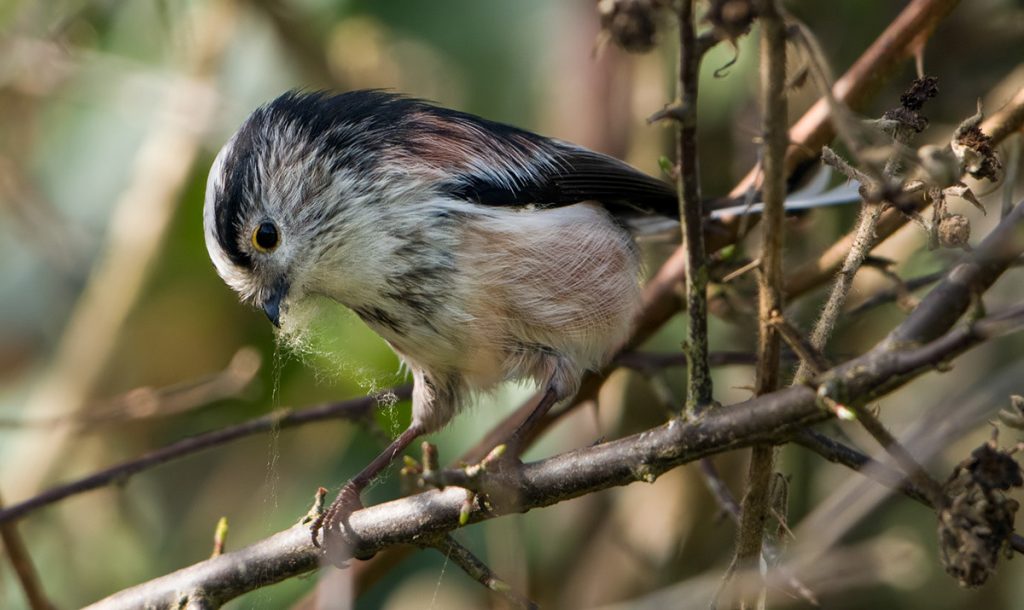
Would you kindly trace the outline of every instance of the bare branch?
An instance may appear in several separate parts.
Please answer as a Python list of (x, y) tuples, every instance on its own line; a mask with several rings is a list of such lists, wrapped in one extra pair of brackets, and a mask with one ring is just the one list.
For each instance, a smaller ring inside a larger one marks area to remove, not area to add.
[[(15, 523), (1, 523), (0, 528), (0, 539), (12, 568), (25, 595), (30, 610), (51, 610), (55, 608), (46, 595), (39, 578), (38, 573)], [(4, 507), (1, 499), (0, 499), (0, 508)]]
[[(785, 156), (788, 143), (787, 123), (788, 103), (786, 95), (786, 28), (774, 0), (764, 0), (756, 4), (761, 26), (761, 92), (763, 144), (762, 165), (764, 174), (763, 197), (764, 202), (762, 251), (758, 286), (759, 308), (758, 363), (756, 369), (755, 393), (761, 395), (774, 391), (779, 384), (780, 340), (773, 319), (783, 308), (782, 254), (784, 241), (783, 221), (786, 192)], [(769, 506), (770, 487), (774, 470), (774, 448), (770, 445), (754, 445), (750, 456), (747, 491), (743, 497), (735, 553), (734, 564), (739, 570), (754, 565), (760, 560)], [(742, 592), (741, 608), (755, 607), (764, 585)]]
[(434, 548), (456, 564), (472, 578), (488, 589), (498, 594), (511, 603), (514, 607), (532, 609), (538, 608), (537, 604), (517, 593), (504, 581), (499, 578), (492, 570), (464, 546), (459, 543), (450, 535), (444, 535), (437, 540), (426, 545)]
[(405, 398), (411, 396), (411, 389), (407, 386), (394, 389), (376, 396), (370, 396), (308, 408), (299, 411), (279, 410), (264, 416), (236, 425), (187, 438), (139, 457), (111, 467), (69, 483), (52, 488), (38, 495), (0, 510), (0, 523), (16, 520), (35, 510), (74, 495), (113, 484), (123, 483), (129, 477), (152, 467), (248, 436), (275, 430), (280, 430), (330, 419), (346, 419), (355, 420), (365, 417), (383, 396)]
[(685, 295), (688, 316), (687, 333), (684, 349), (687, 359), (687, 388), (686, 411), (690, 416), (695, 416), (712, 404), (712, 384), (708, 362), (707, 303), (708, 270), (705, 256), (703, 203), (701, 197), (697, 141), (697, 108), (700, 65), (704, 49), (698, 43), (695, 32), (694, 0), (681, 0), (678, 8), (679, 38), (678, 98), (674, 106), (678, 111), (672, 116), (678, 123), (676, 157), (678, 173), (677, 184), (686, 268)]

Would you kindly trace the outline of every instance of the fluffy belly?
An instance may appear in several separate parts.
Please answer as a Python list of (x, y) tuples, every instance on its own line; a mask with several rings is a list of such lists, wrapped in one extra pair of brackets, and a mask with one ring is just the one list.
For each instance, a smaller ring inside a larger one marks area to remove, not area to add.
[(471, 286), (467, 308), (473, 322), (466, 326), (465, 370), (478, 377), (478, 385), (492, 384), (505, 379), (534, 378), (541, 382), (549, 370), (551, 357), (563, 359), (577, 374), (602, 366), (627, 337), (640, 304), (640, 262), (633, 238), (600, 207), (589, 204), (579, 205), (540, 211), (504, 211), (480, 220), (465, 232), (459, 267), (466, 270), (465, 281)]
[(352, 307), (386, 340), (413, 370), (422, 370), (434, 377), (456, 377), (469, 390), (488, 390), (502, 381), (530, 379), (544, 384), (557, 369), (565, 386), (575, 385), (584, 371), (601, 367), (628, 336), (640, 303), (640, 262), (633, 238), (598, 205), (581, 204), (545, 210), (489, 210), (464, 219), (450, 248), (454, 254), (449, 281), (430, 316), (418, 316), (402, 298), (378, 298), (377, 302), (392, 304), (390, 309)]

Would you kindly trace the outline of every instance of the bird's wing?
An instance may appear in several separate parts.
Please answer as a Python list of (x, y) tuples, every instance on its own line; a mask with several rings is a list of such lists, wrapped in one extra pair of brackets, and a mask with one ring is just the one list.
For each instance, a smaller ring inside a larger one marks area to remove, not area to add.
[(451, 194), (485, 205), (569, 205), (584, 201), (596, 201), (606, 205), (613, 214), (621, 216), (656, 214), (678, 219), (679, 208), (676, 193), (668, 184), (649, 176), (614, 158), (588, 150), (559, 143), (553, 148), (550, 160), (544, 163), (533, 162), (517, 169), (514, 179), (502, 179), (489, 172), (463, 174), (452, 187)]
[(445, 179), (440, 188), (448, 194), (484, 205), (505, 206), (545, 205), (550, 206), (569, 205), (584, 201), (598, 201), (619, 217), (655, 214), (678, 218), (678, 205), (675, 191), (669, 184), (648, 175), (615, 158), (564, 142), (464, 113), (423, 104), (405, 118), (415, 124), (413, 140), (405, 144), (424, 162), (434, 164)]

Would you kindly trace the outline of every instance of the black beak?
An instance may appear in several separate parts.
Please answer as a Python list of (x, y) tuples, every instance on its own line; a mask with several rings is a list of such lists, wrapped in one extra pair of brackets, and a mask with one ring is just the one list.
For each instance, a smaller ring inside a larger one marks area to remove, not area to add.
[(274, 287), (264, 300), (262, 307), (267, 317), (275, 327), (280, 327), (280, 320), (281, 306), (287, 295), (289, 286), (283, 279), (276, 283)]

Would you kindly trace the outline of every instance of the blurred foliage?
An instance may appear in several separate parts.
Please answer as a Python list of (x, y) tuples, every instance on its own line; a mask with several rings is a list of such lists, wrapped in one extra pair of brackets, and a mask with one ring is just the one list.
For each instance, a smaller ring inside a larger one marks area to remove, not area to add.
[[(239, 0), (230, 3), (233, 32), (209, 79), (216, 106), (212, 126), (200, 134), (198, 158), (172, 204), (174, 212), (140, 294), (126, 294), (130, 311), (83, 402), (85, 414), (133, 388), (171, 384), (218, 372), (242, 346), (255, 346), (264, 363), (254, 384), (240, 395), (178, 414), (75, 429), (57, 445), (55, 460), (19, 487), (11, 477), (37, 468), (34, 449), (52, 442), (52, 427), (0, 427), (0, 490), (11, 503), (51, 485), (195, 434), (264, 414), (279, 406), (299, 407), (363, 394), (405, 382), (391, 350), (351, 314), (339, 313), (305, 355), (279, 348), (262, 313), (244, 308), (215, 274), (205, 252), (201, 223), (206, 174), (217, 150), (252, 109), (290, 88), (390, 88), (604, 150), (657, 175), (659, 157), (669, 152), (672, 133), (643, 121), (671, 97), (674, 31), (666, 25), (658, 51), (630, 57), (609, 46), (597, 48), (597, 18), (591, 1)], [(60, 405), (29, 413), (22, 407), (43, 390), (90, 275), (107, 250), (117, 203), (139, 169), (140, 151), (156, 126), (195, 130), (195, 116), (161, 110), (177, 88), (202, 29), (196, 22), (213, 1), (5, 0), (0, 10), (0, 418), (25, 422), (64, 412)], [(19, 525), (49, 593), (61, 608), (77, 606), (209, 556), (218, 517), (230, 520), (229, 550), (291, 525), (305, 511), (317, 485), (337, 486), (361, 467), (408, 419), (407, 403), (379, 415), (377, 432), (349, 423), (327, 423), (237, 442), (136, 476), (124, 485), (75, 497), (30, 516)], [(732, 525), (715, 519), (716, 507), (692, 467), (671, 472), (652, 486), (638, 484), (469, 528), (458, 536), (518, 589), (530, 589), (546, 607), (586, 607), (624, 600), (705, 572), (720, 573), (731, 552)], [(927, 45), (925, 70), (939, 77), (941, 95), (925, 109), (933, 124), (925, 137), (940, 142), (980, 99), (994, 110), (1020, 85), (1024, 8), (1009, 0), (963, 2)], [(1021, 560), (1010, 562), (981, 590), (964, 591), (943, 574), (935, 558), (934, 525), (924, 508), (897, 497), (876, 511), (847, 537), (853, 542), (881, 535), (905, 538), (926, 549), (925, 558), (890, 580), (824, 597), (825, 607), (1015, 608), (1024, 596)], [(723, 195), (755, 160), (757, 41), (748, 36), (734, 49), (722, 44), (705, 59), (701, 96), (701, 154), (705, 196)], [(901, 431), (957, 392), (985, 396), (994, 411), (1019, 378), (1001, 373), (1020, 369), (1021, 339), (1010, 338), (972, 353), (953, 372), (910, 387), (885, 401), (887, 420)], [(487, 593), (434, 552), (416, 553), (363, 595), (359, 608), (382, 608), (473, 607), (493, 604)], [(665, 414), (641, 378), (622, 372), (602, 391), (601, 410), (581, 409), (530, 452), (534, 458), (656, 425)], [(904, 5), (887, 0), (790, 1), (785, 5), (818, 34), (837, 74), (852, 62)], [(781, 469), (792, 481), (791, 519), (795, 523), (850, 474), (799, 449), (785, 449)], [(530, 388), (509, 388), (486, 398), (435, 439), (445, 460), (459, 455), (530, 392)], [(852, 226), (853, 210), (828, 210), (792, 223), (787, 256), (804, 261)], [(946, 252), (925, 252), (922, 232), (906, 231), (883, 248), (904, 276), (933, 271), (955, 259)], [(846, 327), (834, 344), (849, 355), (867, 348), (903, 315), (890, 305)], [(293, 580), (243, 597), (230, 607), (286, 608), (315, 586), (315, 578)], [(713, 349), (752, 349), (753, 318), (713, 323)], [(716, 371), (717, 396), (723, 403), (743, 399), (754, 375), (748, 367), (732, 367)], [(868, 116), (890, 108), (914, 74), (912, 63), (877, 96)], [(988, 433), (982, 425), (950, 444), (936, 464), (954, 464)], [(0, 608), (19, 608), (25, 602), (5, 562), (0, 567)], [(649, 345), (650, 349), (677, 350), (684, 319), (675, 319)], [(725, 477), (738, 490), (745, 460), (732, 454), (718, 460)], [(398, 495), (395, 474), (371, 489), (366, 499), (376, 503)], [(792, 91), (794, 118), (817, 97), (808, 85)], [(795, 318), (806, 324), (818, 307), (817, 295), (793, 306)], [(672, 244), (655, 243), (646, 249), (653, 269)], [(885, 283), (867, 270), (860, 291), (867, 294)], [(993, 224), (965, 207), (978, 235)], [(1004, 288), (993, 291), (991, 306), (1015, 296)], [(719, 78), (712, 74), (737, 53), (739, 61)], [(678, 397), (683, 391), (673, 369), (667, 380)], [(998, 192), (984, 200), (998, 210)]]

